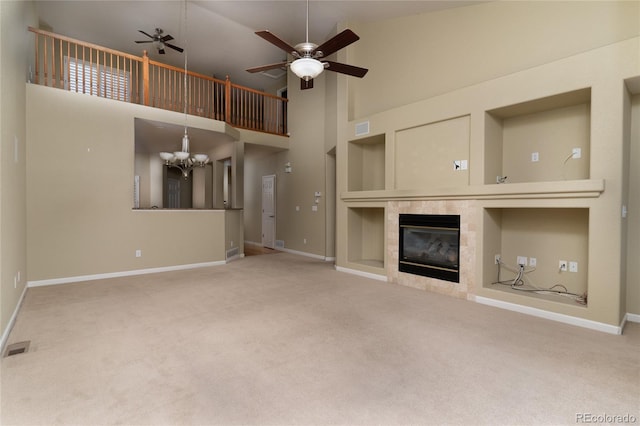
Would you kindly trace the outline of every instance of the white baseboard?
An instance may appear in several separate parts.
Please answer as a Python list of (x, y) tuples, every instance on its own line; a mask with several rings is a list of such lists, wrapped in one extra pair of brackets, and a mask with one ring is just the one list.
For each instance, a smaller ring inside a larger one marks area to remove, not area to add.
[[(325, 261), (335, 261), (335, 257), (327, 257), (310, 253), (294, 250), (282, 247), (276, 247), (275, 250), (303, 256), (318, 259)], [(263, 247), (262, 243), (244, 240), (244, 244), (254, 246)]]
[(626, 315), (626, 321), (630, 322), (639, 323), (640, 323), (640, 314), (636, 314), (628, 313)]
[(26, 293), (29, 285), (25, 285), (11, 317), (5, 329), (2, 334), (0, 342), (0, 356), (4, 351), (6, 343), (14, 325)]
[(135, 270), (109, 273), (79, 276), (42, 280), (28, 281), (27, 286), (30, 287), (34, 287), (63, 284), (103, 279), (131, 276), (155, 273), (191, 269), (214, 266), (226, 265), (226, 261), (216, 261), (193, 264), (179, 265), (164, 267), (152, 268)]
[(388, 282), (388, 279), (386, 275), (382, 275), (366, 272), (353, 269), (336, 266), (335, 269), (340, 272), (343, 272), (364, 277), (380, 281)]
[(286, 248), (277, 248), (276, 250), (289, 253), (303, 256), (321, 260), (325, 261), (328, 259), (324, 256), (295, 250), (294, 250)]
[(479, 296), (472, 296), (469, 299), (482, 304), (525, 314), (577, 326), (607, 333), (620, 335), (624, 326), (624, 318), (620, 325), (616, 326), (594, 321), (557, 313), (544, 310), (516, 304)]

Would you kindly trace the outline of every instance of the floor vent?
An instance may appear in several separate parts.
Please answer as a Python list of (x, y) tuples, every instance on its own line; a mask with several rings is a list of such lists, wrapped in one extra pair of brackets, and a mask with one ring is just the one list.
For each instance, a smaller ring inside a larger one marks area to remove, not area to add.
[(26, 353), (28, 350), (30, 345), (30, 341), (25, 341), (21, 342), (18, 342), (7, 346), (4, 357), (7, 357), (20, 354)]
[(275, 247), (278, 248), (284, 248), (285, 245), (284, 240), (276, 240), (275, 243)]
[(239, 249), (240, 248), (236, 247), (226, 251), (226, 259), (239, 255)]

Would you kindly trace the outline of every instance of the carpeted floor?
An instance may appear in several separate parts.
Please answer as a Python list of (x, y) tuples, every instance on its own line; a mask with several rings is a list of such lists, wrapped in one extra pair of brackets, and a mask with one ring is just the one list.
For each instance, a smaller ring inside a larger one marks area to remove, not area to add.
[(576, 424), (579, 415), (632, 415), (640, 423), (640, 324), (628, 324), (620, 337), (539, 319), (466, 301), (337, 272), (331, 264), (286, 253), (251, 257), (216, 267), (29, 289), (8, 343), (31, 340), (29, 352), (1, 359), (1, 423), (5, 425), (94, 424), (176, 425), (237, 424), (353, 425), (448, 424)]

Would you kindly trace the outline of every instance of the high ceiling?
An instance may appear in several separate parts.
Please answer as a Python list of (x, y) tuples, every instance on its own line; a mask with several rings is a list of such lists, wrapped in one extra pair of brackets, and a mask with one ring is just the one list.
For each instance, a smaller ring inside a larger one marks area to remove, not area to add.
[[(304, 0), (273, 1), (269, 0), (242, 1), (175, 0), (163, 1), (144, 0), (132, 1), (76, 0), (54, 1), (35, 1), (41, 28), (84, 41), (136, 55), (142, 55), (143, 49), (148, 49), (153, 59), (175, 66), (184, 67), (184, 55), (168, 48), (165, 55), (159, 55), (150, 44), (137, 44), (133, 41), (148, 39), (137, 30), (153, 34), (155, 28), (161, 28), (175, 39), (170, 42), (188, 50), (188, 69), (223, 79), (228, 75), (234, 83), (260, 89), (274, 85), (274, 77), (263, 74), (249, 74), (247, 68), (286, 60), (284, 52), (255, 35), (255, 31), (267, 29), (293, 45), (305, 40), (306, 4)], [(348, 1), (312, 0), (309, 4), (309, 41), (320, 44), (331, 36), (338, 23), (353, 21), (370, 22), (390, 18), (430, 12), (447, 8), (463, 6), (478, 2), (465, 0), (379, 1)]]

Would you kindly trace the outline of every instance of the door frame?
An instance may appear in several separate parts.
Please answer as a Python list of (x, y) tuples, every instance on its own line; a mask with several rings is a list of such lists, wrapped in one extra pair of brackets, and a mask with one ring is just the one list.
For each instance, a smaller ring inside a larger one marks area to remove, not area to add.
[[(261, 183), (262, 183), (261, 188), (261, 242), (263, 247), (275, 248), (276, 234), (276, 189), (276, 174), (266, 175), (262, 176)], [(271, 203), (273, 207), (272, 222), (272, 226), (271, 233), (273, 236), (273, 244), (270, 246), (265, 244), (265, 226), (268, 221), (265, 221), (264, 196), (265, 198), (264, 183), (266, 178), (272, 179), (272, 189), (271, 193), (272, 199)]]

